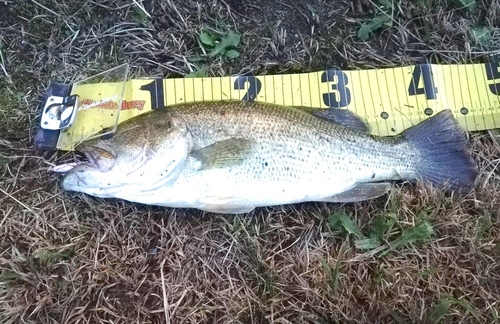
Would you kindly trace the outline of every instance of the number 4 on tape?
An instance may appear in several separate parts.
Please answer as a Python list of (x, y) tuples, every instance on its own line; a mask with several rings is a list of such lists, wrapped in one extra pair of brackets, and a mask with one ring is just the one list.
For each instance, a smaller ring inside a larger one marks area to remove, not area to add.
[[(413, 73), (412, 78), (408, 90), (409, 95), (413, 96), (418, 95), (425, 94), (427, 99), (436, 99), (438, 90), (435, 86), (432, 73), (432, 69), (430, 64), (423, 64), (415, 66)], [(420, 81), (422, 81), (423, 86), (420, 85)]]

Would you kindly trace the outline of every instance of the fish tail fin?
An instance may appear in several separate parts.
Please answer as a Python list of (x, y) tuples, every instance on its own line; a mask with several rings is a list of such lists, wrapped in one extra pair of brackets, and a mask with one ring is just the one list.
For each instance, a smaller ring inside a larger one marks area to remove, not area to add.
[(424, 181), (437, 186), (443, 186), (448, 185), (450, 190), (469, 190), (473, 188), (478, 172), (474, 161), (471, 155), (468, 151), (466, 134), (454, 118), (450, 110), (444, 110), (423, 122), (405, 131), (402, 135), (410, 142), (414, 145), (423, 157), (417, 166), (417, 177)]

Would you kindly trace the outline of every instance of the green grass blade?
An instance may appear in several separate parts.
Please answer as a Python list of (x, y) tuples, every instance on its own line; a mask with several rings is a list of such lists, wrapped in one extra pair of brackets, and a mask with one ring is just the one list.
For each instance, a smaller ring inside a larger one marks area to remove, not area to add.
[(389, 251), (398, 249), (403, 246), (425, 240), (431, 237), (434, 232), (432, 225), (428, 222), (424, 222), (424, 223), (418, 226), (403, 230), (401, 236), (395, 240), (390, 244), (390, 248), (382, 253), (381, 256), (386, 255)]
[(432, 323), (438, 323), (448, 314), (450, 306), (451, 305), (449, 301), (445, 299), (441, 299), (436, 305), (432, 312), (430, 313), (429, 318), (429, 322)]

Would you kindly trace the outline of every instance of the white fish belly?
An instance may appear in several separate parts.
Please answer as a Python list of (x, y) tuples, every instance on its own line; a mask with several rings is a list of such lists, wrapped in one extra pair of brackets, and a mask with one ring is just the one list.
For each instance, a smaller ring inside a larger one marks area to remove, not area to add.
[[(365, 163), (352, 164), (336, 162), (316, 152), (314, 159), (303, 159), (283, 154), (259, 155), (240, 165), (202, 170), (198, 170), (199, 162), (192, 158), (188, 159), (187, 165), (174, 184), (160, 188), (143, 196), (139, 194), (129, 195), (126, 199), (144, 203), (170, 207), (189, 208), (201, 208), (206, 205), (219, 205), (227, 207), (236, 206), (250, 206), (254, 207), (287, 204), (311, 201), (320, 201), (342, 192), (359, 182), (370, 180), (386, 179), (395, 176), (390, 168), (377, 169)], [(377, 179), (372, 179), (375, 173)]]

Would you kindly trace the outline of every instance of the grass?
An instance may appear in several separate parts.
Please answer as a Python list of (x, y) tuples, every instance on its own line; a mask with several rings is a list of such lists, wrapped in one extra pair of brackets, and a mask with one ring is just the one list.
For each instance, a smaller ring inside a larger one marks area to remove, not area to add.
[[(356, 68), (397, 66), (426, 61), (446, 63), (480, 62), (499, 47), (500, 2), (477, 0), (475, 12), (456, 4), (464, 1), (391, 1), (391, 8), (381, 6), (388, 1), (218, 1), (155, 1), (110, 0), (104, 1), (0, 1), (0, 119), (3, 123), (0, 132), (0, 323), (339, 323), (499, 323), (500, 309), (500, 134), (495, 130), (469, 134), (473, 153), (481, 172), (476, 190), (465, 196), (449, 196), (434, 188), (404, 184), (395, 185), (389, 196), (366, 202), (346, 205), (315, 203), (259, 209), (247, 216), (229, 216), (132, 204), (118, 200), (106, 200), (63, 192), (49, 166), (66, 157), (60, 153), (34, 151), (32, 142), (43, 96), (50, 81), (70, 82), (97, 73), (124, 62), (131, 63), (131, 77), (153, 76), (178, 77), (201, 71), (208, 76), (316, 71), (329, 67)], [(231, 31), (241, 36), (237, 49), (239, 56), (215, 55), (199, 63), (195, 58), (215, 47), (200, 45), (200, 36), (204, 31), (221, 38)], [(358, 38), (359, 28), (384, 12), (391, 14), (391, 22), (370, 31), (366, 42)]]

